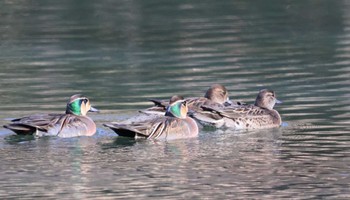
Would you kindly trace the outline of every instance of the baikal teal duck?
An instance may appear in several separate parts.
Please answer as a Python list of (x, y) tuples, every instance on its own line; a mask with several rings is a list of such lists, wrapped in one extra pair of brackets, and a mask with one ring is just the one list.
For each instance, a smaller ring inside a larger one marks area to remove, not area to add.
[(87, 136), (91, 136), (95, 134), (96, 130), (96, 126), (93, 120), (87, 116), (86, 117), (87, 112), (97, 112), (98, 110), (92, 107), (88, 98), (84, 97), (79, 94), (71, 96), (68, 102), (66, 108), (66, 114), (36, 114), (20, 118), (14, 119), (8, 124), (3, 127), (9, 129), (19, 135), (51, 136), (66, 137)]
[(156, 139), (162, 140), (166, 140), (186, 138), (192, 138), (198, 136), (198, 127), (196, 122), (191, 118), (187, 116), (188, 109), (187, 102), (176, 97), (171, 100), (179, 99), (173, 102), (168, 106), (164, 116), (160, 116), (150, 119), (142, 121), (138, 121), (129, 123), (109, 123), (103, 125), (108, 127), (118, 134), (120, 136), (135, 138)]
[(202, 106), (203, 110), (202, 112), (197, 112), (191, 113), (191, 117), (195, 119), (201, 124), (205, 126), (213, 126), (217, 128), (225, 128), (237, 130), (248, 129), (260, 129), (278, 127), (280, 126), (282, 122), (281, 117), (277, 110), (272, 108), (277, 104), (282, 102), (276, 98), (275, 91), (264, 89), (259, 92), (254, 105), (242, 105), (226, 107), (225, 108), (219, 107)]

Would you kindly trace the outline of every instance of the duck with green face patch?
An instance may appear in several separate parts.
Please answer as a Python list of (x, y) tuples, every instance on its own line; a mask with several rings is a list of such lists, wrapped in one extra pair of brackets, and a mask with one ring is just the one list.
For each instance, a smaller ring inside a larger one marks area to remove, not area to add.
[(118, 123), (112, 123), (104, 124), (104, 126), (108, 127), (114, 131), (120, 136), (136, 138), (157, 139), (166, 140), (197, 137), (198, 133), (198, 127), (196, 122), (191, 118), (187, 116), (188, 109), (186, 101), (182, 100), (178, 100), (171, 103), (167, 108), (165, 115), (156, 117), (149, 120), (127, 123), (128, 124)]
[(92, 107), (88, 98), (84, 97), (79, 94), (76, 94), (71, 97), (68, 102), (66, 108), (66, 114), (36, 114), (20, 118), (14, 119), (8, 124), (3, 127), (9, 129), (19, 135), (25, 135), (48, 136), (68, 137), (85, 136), (91, 136), (95, 134), (96, 130), (96, 126), (92, 119), (87, 116), (87, 112), (94, 112), (99, 111)]

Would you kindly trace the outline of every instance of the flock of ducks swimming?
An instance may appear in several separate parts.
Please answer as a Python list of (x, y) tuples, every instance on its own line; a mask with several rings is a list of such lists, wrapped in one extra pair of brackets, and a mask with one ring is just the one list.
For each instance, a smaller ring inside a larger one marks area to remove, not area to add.
[[(280, 113), (272, 108), (281, 101), (277, 100), (274, 90), (262, 89), (257, 96), (254, 104), (246, 104), (242, 102), (234, 102), (229, 100), (227, 89), (223, 86), (219, 84), (213, 84), (207, 91), (203, 97), (198, 97), (184, 98), (180, 96), (173, 96), (169, 101), (152, 99), (154, 106), (141, 111), (143, 118), (132, 118), (127, 122), (114, 122), (103, 124), (121, 136), (136, 138), (157, 139), (169, 140), (170, 139), (189, 138), (196, 137), (199, 132), (199, 127), (210, 126), (222, 129), (242, 130), (245, 129), (260, 129), (278, 127), (282, 124)], [(36, 114), (15, 119), (3, 127), (11, 130), (19, 135), (52, 136), (66, 137), (87, 136), (93, 136), (96, 132), (96, 125), (92, 119), (87, 116), (87, 112), (96, 112), (98, 110), (91, 106), (89, 99), (76, 93), (76, 95), (71, 96), (67, 104), (65, 114)]]

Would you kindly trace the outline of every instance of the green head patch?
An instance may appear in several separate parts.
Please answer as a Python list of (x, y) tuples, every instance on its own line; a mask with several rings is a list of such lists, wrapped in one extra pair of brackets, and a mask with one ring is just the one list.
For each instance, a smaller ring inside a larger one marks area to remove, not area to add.
[(66, 114), (69, 114), (82, 115), (82, 106), (81, 108), (83, 101), (86, 104), (88, 100), (85, 98), (78, 98), (74, 100), (73, 101), (68, 103), (67, 106), (66, 110)]
[(187, 112), (187, 108), (186, 101), (180, 100), (179, 100), (168, 106), (167, 110), (165, 114), (166, 116), (170, 116), (178, 118), (186, 118)]

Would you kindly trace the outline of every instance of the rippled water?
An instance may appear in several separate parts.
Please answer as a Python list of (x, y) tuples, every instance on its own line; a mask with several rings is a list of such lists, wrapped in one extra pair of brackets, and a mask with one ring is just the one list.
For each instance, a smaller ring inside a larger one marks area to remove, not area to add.
[[(4, 129), (0, 129), (0, 198), (49, 199), (61, 198), (74, 199), (110, 199), (123, 198), (144, 199), (213, 199), (326, 198), (345, 199), (350, 197), (349, 181), (350, 149), (350, 46), (350, 4), (346, 1), (198, 1), (194, 0), (167, 2), (155, 0), (109, 1), (81, 1), (1, 1), (0, 6), (0, 53), (0, 123), (5, 124), (7, 119), (39, 112), (64, 112), (67, 98), (75, 93), (83, 93), (91, 99), (93, 105), (100, 109), (102, 113), (89, 115), (99, 124), (96, 136), (67, 139), (20, 137)], [(135, 141), (119, 137), (100, 125), (105, 122), (124, 119), (136, 114), (137, 110), (150, 106), (149, 98), (168, 98), (174, 94), (186, 96), (201, 96), (212, 83), (223, 83), (229, 90), (231, 99), (253, 102), (258, 91), (263, 88), (273, 89), (284, 103), (276, 107), (285, 122), (281, 128), (246, 132), (230, 132), (203, 130), (197, 139), (164, 142)]]

